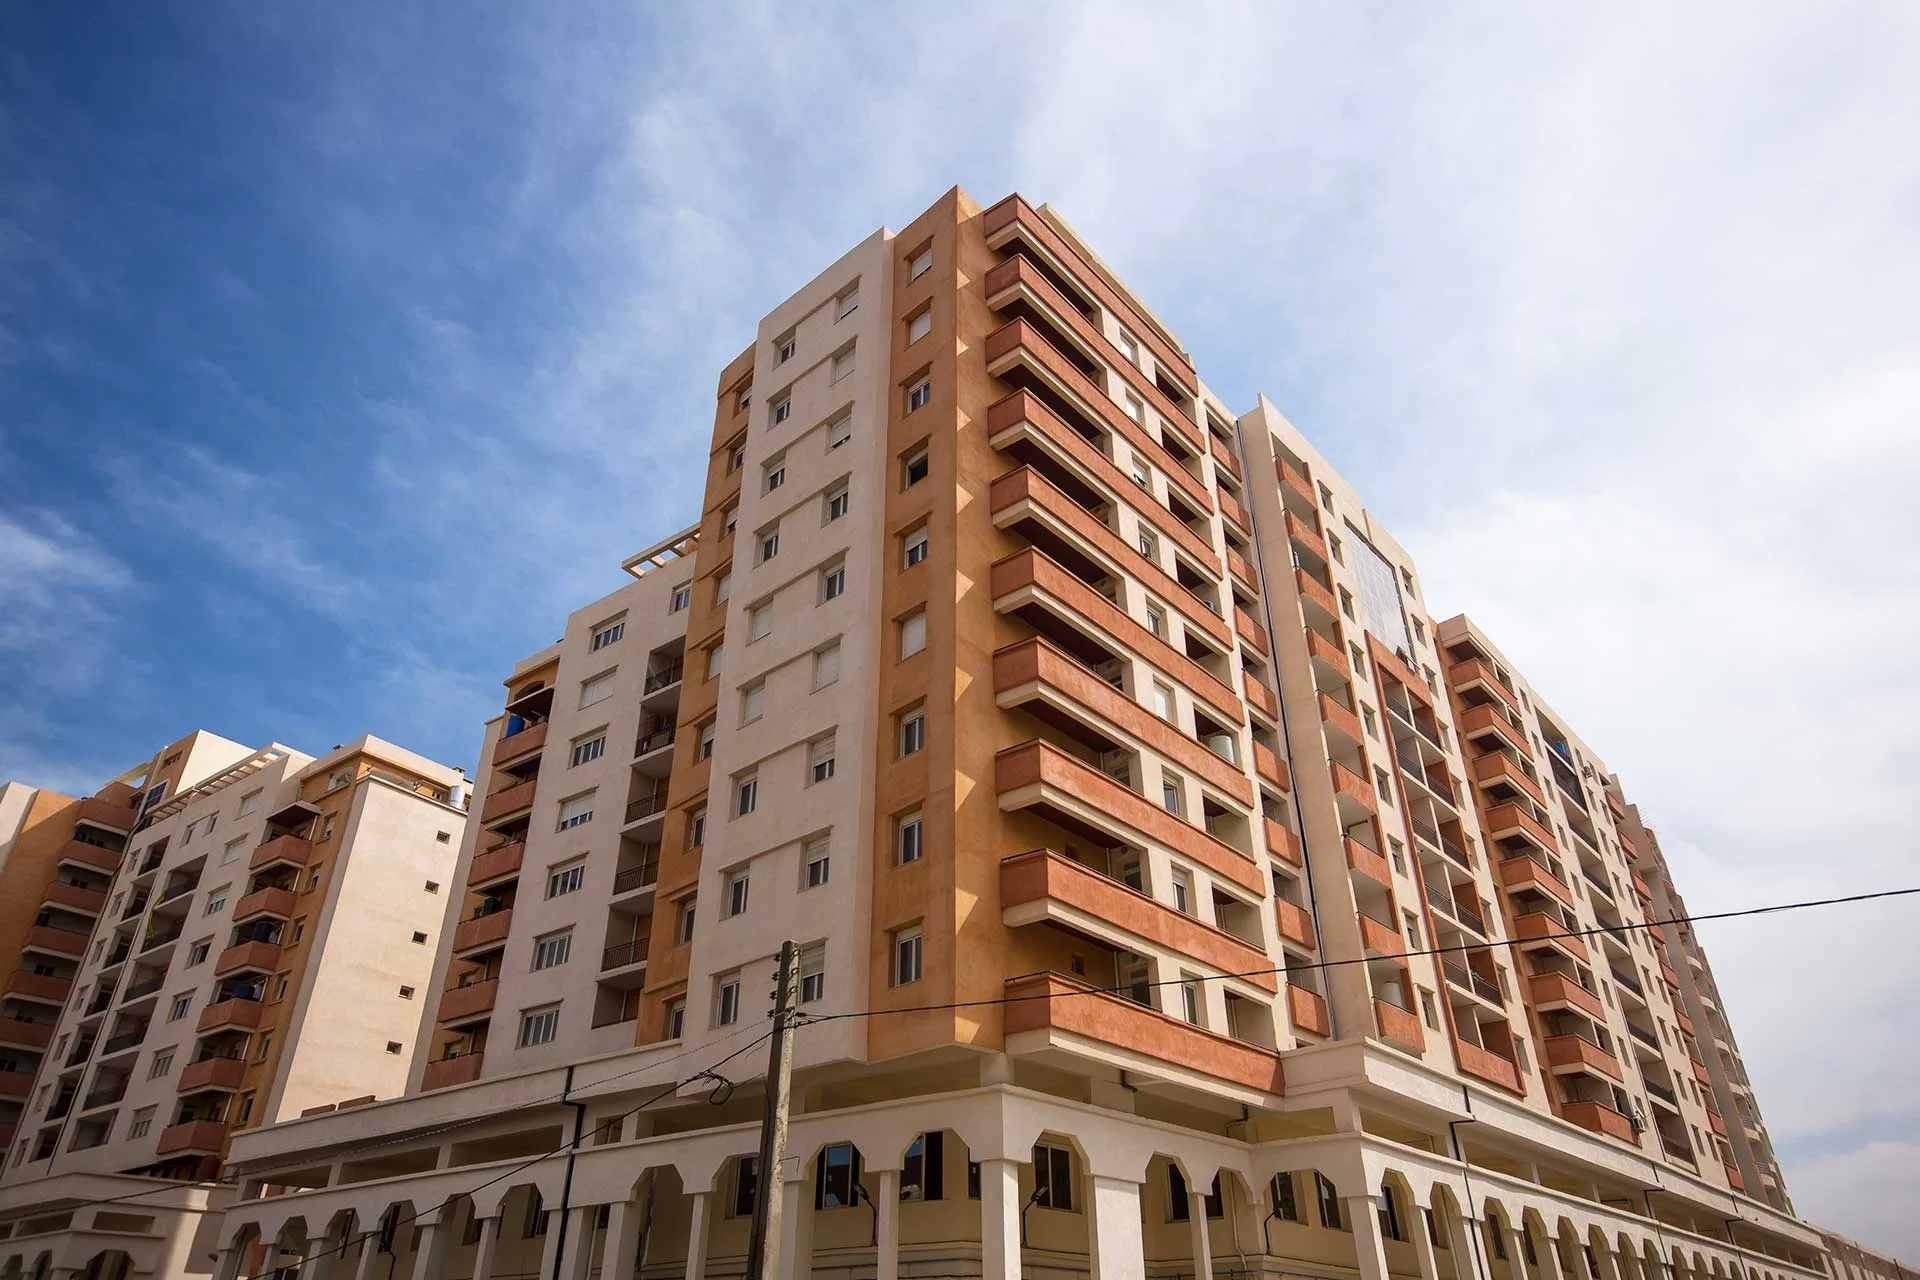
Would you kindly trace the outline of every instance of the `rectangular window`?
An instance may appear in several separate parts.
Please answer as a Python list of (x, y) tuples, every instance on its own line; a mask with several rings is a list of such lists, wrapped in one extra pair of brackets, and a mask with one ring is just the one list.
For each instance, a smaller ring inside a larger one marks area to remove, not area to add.
[(1406, 1236), (1397, 1201), (1390, 1186), (1383, 1185), (1378, 1196), (1378, 1213), (1381, 1233), (1388, 1239), (1396, 1241), (1406, 1241)]
[(713, 756), (716, 727), (716, 723), (708, 720), (700, 729), (696, 750), (696, 760), (707, 760)]
[(928, 450), (923, 446), (904, 456), (902, 462), (903, 489), (911, 488), (927, 478), (930, 467)]
[(831, 381), (837, 382), (849, 376), (856, 369), (855, 351), (851, 348), (834, 355), (831, 370)]
[(846, 587), (846, 571), (844, 565), (835, 565), (822, 571), (821, 579), (823, 600), (830, 601), (844, 594)]
[(1191, 978), (1179, 982), (1182, 1016), (1190, 1025), (1203, 1026), (1202, 1003), (1199, 983)]
[(930, 245), (915, 255), (909, 262), (909, 282), (916, 280), (930, 270), (933, 264), (933, 255)]
[(840, 295), (836, 300), (836, 320), (843, 319), (854, 312), (857, 308), (859, 301), (857, 285)]
[(551, 869), (547, 880), (546, 897), (550, 899), (577, 891), (583, 887), (585, 867), (584, 862), (575, 862), (569, 865)]
[(750, 607), (747, 613), (749, 643), (765, 638), (771, 631), (771, 603), (764, 603)]
[(757, 776), (749, 775), (736, 781), (736, 816), (743, 816), (753, 813), (757, 807)]
[(911, 316), (907, 323), (907, 341), (909, 346), (927, 336), (931, 329), (931, 308), (925, 308)]
[(729, 1026), (737, 1022), (740, 1011), (740, 981), (737, 975), (730, 975), (718, 981), (716, 991), (715, 1014), (714, 1021), (716, 1026)]
[(174, 1061), (174, 1051), (170, 1048), (156, 1053), (151, 1061), (149, 1071), (149, 1079), (155, 1079), (163, 1077), (169, 1074)]
[(526, 1011), (522, 1014), (518, 1038), (518, 1047), (529, 1047), (552, 1042), (557, 1034), (558, 1017), (559, 1009), (557, 1005), (542, 1009)]
[(590, 643), (590, 651), (596, 651), (619, 641), (624, 635), (624, 620), (619, 620), (604, 625), (594, 631)]
[(227, 904), (228, 886), (223, 886), (210, 892), (208, 900), (203, 911), (203, 915), (212, 915), (224, 910)]
[(764, 563), (776, 557), (779, 550), (779, 532), (777, 527), (763, 532), (759, 536), (759, 562)]
[(612, 696), (614, 692), (614, 672), (609, 671), (583, 681), (580, 687), (579, 707), (583, 708), (593, 705)]
[(923, 528), (906, 535), (903, 544), (903, 559), (905, 568), (911, 568), (925, 561), (929, 551), (929, 538), (927, 530)]
[(604, 732), (600, 732), (594, 736), (573, 742), (570, 754), (570, 767), (576, 767), (600, 758), (604, 755), (606, 737)]
[(1192, 915), (1194, 910), (1191, 874), (1184, 868), (1174, 867), (1170, 873), (1170, 882), (1173, 894), (1175, 908), (1184, 914)]
[(741, 689), (741, 722), (745, 724), (758, 720), (763, 716), (765, 709), (765, 680), (756, 680)]
[(734, 1160), (734, 1189), (731, 1208), (732, 1217), (740, 1218), (752, 1218), (757, 1200), (759, 1157), (743, 1155)]
[(1125, 329), (1117, 329), (1115, 337), (1115, 345), (1129, 363), (1138, 364), (1138, 343)]
[(194, 996), (190, 993), (184, 993), (174, 997), (170, 1005), (167, 1020), (172, 1021), (177, 1021), (187, 1016), (192, 1008)]
[(583, 795), (570, 798), (561, 802), (558, 812), (557, 830), (565, 830), (587, 824), (593, 819), (594, 792), (590, 792)]
[(722, 574), (715, 580), (714, 593), (714, 601), (716, 606), (726, 602), (730, 599), (731, 591), (731, 572)]
[(772, 407), (772, 424), (776, 426), (783, 423), (791, 417), (791, 401), (790, 396), (782, 396)]
[(923, 855), (923, 818), (920, 810), (915, 810), (896, 820), (896, 862), (902, 865), (918, 861)]
[(690, 606), (691, 591), (691, 582), (685, 582), (675, 586), (671, 594), (669, 613), (675, 613), (685, 610)]
[[(783, 458), (777, 458), (764, 465), (763, 491), (770, 492), (781, 487), (785, 483), (786, 474)], [(782, 406), (776, 406), (776, 415), (786, 402), (782, 401)]]
[(815, 888), (829, 883), (830, 867), (830, 849), (828, 837), (822, 835), (810, 838), (803, 847), (802, 857), (805, 869), (805, 888)]
[(817, 1002), (824, 998), (825, 992), (824, 969), (825, 957), (823, 944), (804, 949), (799, 955), (799, 975), (798, 1002), (804, 1004)]
[(925, 718), (923, 710), (915, 710), (903, 715), (899, 721), (899, 755), (904, 758), (921, 750), (925, 744)]
[(843, 415), (828, 426), (827, 445), (829, 451), (836, 449), (850, 440), (853, 430), (853, 426), (850, 415)]
[(706, 660), (707, 679), (711, 680), (718, 677), (724, 669), (725, 651), (725, 644), (716, 644), (707, 650)]
[(919, 1135), (909, 1147), (905, 1156), (900, 1181), (900, 1200), (905, 1201), (937, 1201), (943, 1199), (944, 1153), (943, 1132), (938, 1130)]
[(1153, 685), (1153, 704), (1155, 713), (1162, 719), (1172, 723), (1175, 717), (1174, 693), (1171, 687), (1157, 681)]
[(676, 937), (681, 944), (690, 943), (694, 937), (696, 917), (696, 900), (689, 897), (681, 903), (679, 907)]
[(536, 971), (564, 965), (570, 957), (571, 945), (571, 929), (536, 939), (531, 968)]
[(246, 849), (249, 842), (246, 837), (239, 837), (227, 842), (223, 849), (220, 860), (222, 866), (236, 861)]
[(670, 1040), (679, 1040), (684, 1036), (685, 1016), (685, 999), (681, 998), (673, 1001), (668, 1005), (666, 1012), (666, 1038)]
[(1072, 1153), (1065, 1148), (1037, 1144), (1033, 1149), (1033, 1158), (1035, 1186), (1031, 1203), (1047, 1208), (1071, 1212), (1074, 1207), (1074, 1183)]
[(922, 651), (926, 644), (926, 616), (923, 609), (903, 619), (898, 623), (899, 633), (899, 657), (903, 660)]
[(262, 793), (261, 789), (257, 789), (242, 796), (238, 816), (245, 817), (256, 811)]
[(1183, 815), (1183, 784), (1179, 777), (1163, 770), (1162, 775), (1162, 792), (1163, 806), (1170, 814)]
[(1314, 1175), (1316, 1197), (1321, 1225), (1327, 1229), (1345, 1230), (1338, 1191), (1335, 1185), (1321, 1173), (1315, 1170)]
[(187, 967), (193, 967), (206, 961), (210, 953), (211, 939), (202, 938), (193, 943), (189, 949)]
[(825, 507), (825, 522), (830, 523), (847, 515), (850, 508), (849, 487), (843, 482), (828, 492)]
[(1135, 394), (1129, 392), (1125, 394), (1124, 409), (1128, 417), (1138, 424), (1144, 425), (1145, 419), (1145, 406), (1140, 397)]
[(1149, 466), (1138, 454), (1131, 456), (1130, 473), (1135, 483), (1144, 490), (1151, 491), (1151, 470)]
[(1270, 1185), (1274, 1216), (1281, 1220), (1299, 1223), (1301, 1219), (1292, 1172), (1283, 1172), (1274, 1175)]
[(151, 1129), (152, 1122), (157, 1110), (153, 1105), (134, 1112), (128, 1132), (128, 1139), (136, 1139), (146, 1136)]
[(860, 1164), (859, 1153), (851, 1144), (842, 1143), (826, 1146), (816, 1159), (816, 1210), (849, 1207), (855, 1204), (858, 1188)]
[(746, 871), (732, 873), (727, 879), (726, 915), (730, 917), (745, 914), (749, 900), (750, 878)]
[(704, 847), (704, 837), (707, 814), (705, 807), (701, 807), (694, 810), (689, 818), (688, 839), (688, 849), (696, 849)]
[(836, 749), (834, 736), (830, 736), (813, 743), (809, 750), (809, 775), (812, 783), (817, 784), (825, 782), (833, 778), (836, 764)]
[(1165, 610), (1157, 605), (1149, 604), (1146, 609), (1148, 628), (1156, 637), (1164, 641), (1168, 639), (1168, 631), (1167, 616)]
[(919, 981), (922, 975), (922, 936), (920, 927), (916, 925), (895, 932), (892, 939), (892, 977), (894, 985), (904, 985)]
[(838, 681), (840, 674), (840, 646), (836, 643), (815, 652), (813, 656), (813, 689), (818, 690)]

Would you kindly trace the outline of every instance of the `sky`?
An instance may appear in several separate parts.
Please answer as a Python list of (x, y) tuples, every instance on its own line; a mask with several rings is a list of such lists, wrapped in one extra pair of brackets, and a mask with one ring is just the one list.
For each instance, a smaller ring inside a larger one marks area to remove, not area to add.
[[(369, 731), (469, 768), (512, 662), (554, 640), (566, 613), (620, 584), (619, 560), (695, 519), (715, 378), (767, 310), (879, 225), (901, 226), (956, 183), (987, 205), (1012, 190), (1055, 205), (1181, 337), (1213, 391), (1241, 410), (1263, 392), (1347, 475), (1420, 564), (1435, 615), (1469, 612), (1615, 771), (1659, 833), (1689, 907), (1702, 912), (1915, 884), (1920, 664), (1900, 647), (1920, 626), (1920, 7), (1857, 3), (1561, 6), (831, 5), (103, 3), (0, 6), (0, 776), (85, 790), (191, 728), (318, 752)], [(1909, 900), (1701, 926), (1798, 1210), (1874, 1246), (1920, 1260), (1919, 909)]]

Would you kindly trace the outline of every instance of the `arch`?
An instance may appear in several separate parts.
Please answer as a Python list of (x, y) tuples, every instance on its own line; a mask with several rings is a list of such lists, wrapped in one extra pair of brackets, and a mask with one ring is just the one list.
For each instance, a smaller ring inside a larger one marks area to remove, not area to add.
[(129, 1254), (123, 1250), (111, 1249), (96, 1253), (90, 1258), (82, 1272), (82, 1280), (128, 1280), (132, 1269), (132, 1260)]

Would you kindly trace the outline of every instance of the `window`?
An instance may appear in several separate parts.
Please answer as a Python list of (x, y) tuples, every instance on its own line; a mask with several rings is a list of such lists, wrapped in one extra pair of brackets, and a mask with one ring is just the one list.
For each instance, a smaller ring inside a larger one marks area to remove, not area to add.
[(1190, 1024), (1197, 1026), (1203, 1025), (1201, 994), (1198, 981), (1191, 979), (1184, 979), (1178, 984), (1181, 1004), (1181, 1016)]
[(758, 1181), (758, 1156), (743, 1155), (734, 1159), (734, 1190), (731, 1207), (731, 1215), (738, 1218), (751, 1218), (757, 1201)]
[(716, 722), (710, 720), (700, 727), (696, 748), (695, 757), (696, 761), (710, 759), (713, 753), (716, 728)]
[(899, 720), (898, 740), (899, 744), (899, 756), (904, 757), (919, 752), (925, 746), (925, 719), (923, 710), (916, 709), (901, 716)]
[(799, 955), (799, 977), (798, 1000), (802, 1004), (819, 1002), (825, 996), (824, 970), (824, 945), (817, 945), (804, 949)]
[(706, 656), (707, 679), (711, 680), (718, 677), (724, 669), (725, 649), (724, 644), (716, 644), (708, 649)]
[(1423, 949), (1420, 926), (1417, 917), (1411, 912), (1403, 912), (1404, 921), (1406, 934), (1411, 950), (1417, 953)]
[(896, 820), (896, 862), (901, 865), (918, 861), (923, 855), (923, 820), (921, 811), (916, 809)]
[(1351, 660), (1354, 671), (1363, 679), (1367, 679), (1366, 657), (1363, 650), (1357, 645), (1350, 642), (1349, 647)]
[(597, 651), (619, 641), (624, 635), (624, 620), (618, 620), (603, 625), (593, 632), (590, 643), (590, 651)]
[(931, 328), (931, 308), (925, 308), (911, 316), (907, 323), (907, 341), (909, 346), (927, 336)]
[[(1190, 1221), (1190, 1204), (1189, 1189), (1184, 1174), (1177, 1165), (1168, 1164), (1169, 1221)], [(1224, 1217), (1224, 1202), (1217, 1174), (1203, 1198), (1205, 1216), (1210, 1219)]]
[(1419, 989), (1419, 995), (1423, 1021), (1430, 1030), (1439, 1031), (1440, 1027), (1436, 1011), (1433, 993), (1424, 987)]
[(1177, 776), (1163, 769), (1161, 782), (1163, 806), (1168, 812), (1177, 816), (1183, 814), (1183, 781)]
[(1403, 1241), (1407, 1238), (1396, 1198), (1390, 1185), (1383, 1184), (1378, 1195), (1378, 1209), (1380, 1229), (1384, 1237), (1395, 1241)]
[(857, 285), (840, 295), (836, 300), (836, 320), (844, 318), (854, 312), (857, 308), (859, 300)]
[(128, 1139), (137, 1139), (145, 1136), (150, 1132), (153, 1119), (156, 1113), (157, 1107), (150, 1106), (136, 1111), (133, 1115), (128, 1132)]
[(750, 406), (752, 402), (751, 386), (736, 393), (736, 413), (745, 412)]
[(830, 735), (811, 744), (809, 751), (809, 775), (812, 784), (819, 784), (832, 779), (835, 773), (835, 738)]
[(736, 781), (735, 795), (736, 799), (735, 810), (736, 816), (745, 816), (754, 812), (757, 807), (757, 775), (748, 775)]
[(406, 1000), (411, 1000), (415, 998), (416, 989), (412, 986), (406, 985), (400, 985), (398, 989), (399, 998)]
[(1350, 620), (1355, 620), (1353, 597), (1344, 587), (1338, 587), (1341, 611)]
[(725, 915), (729, 917), (743, 914), (748, 907), (750, 882), (749, 873), (745, 871), (731, 873), (727, 878), (727, 894)]
[(829, 523), (847, 515), (850, 508), (849, 487), (843, 482), (829, 491), (825, 503), (825, 522)]
[(1151, 470), (1148, 464), (1137, 454), (1131, 455), (1130, 472), (1135, 483), (1144, 490), (1151, 491)]
[(765, 683), (763, 679), (754, 681), (741, 689), (741, 720), (743, 724), (750, 723), (761, 718), (765, 709)]
[(917, 279), (931, 269), (933, 262), (932, 249), (930, 245), (913, 256), (909, 263), (909, 282)]
[(692, 897), (682, 901), (679, 908), (676, 939), (682, 944), (691, 942), (694, 936), (696, 916), (696, 901)]
[(850, 347), (834, 356), (831, 369), (831, 381), (837, 382), (849, 376), (856, 368), (855, 350)]
[(666, 1039), (677, 1040), (683, 1038), (685, 1022), (685, 998), (678, 998), (669, 1004), (666, 1011)]
[(388, 1041), (385, 1045), (385, 1050), (388, 1055), (399, 1055), (402, 1051), (403, 1047), (402, 1042), (392, 1041)]
[(761, 532), (759, 536), (759, 562), (764, 563), (776, 557), (779, 550), (779, 534), (778, 527)]
[(244, 795), (241, 800), (237, 816), (244, 817), (256, 811), (262, 793), (261, 789), (257, 789)]
[(571, 929), (536, 939), (531, 967), (535, 972), (565, 964), (570, 957), (571, 945)]
[[(781, 487), (785, 483), (786, 475), (783, 456), (769, 461), (764, 467), (763, 492), (771, 492)], [(776, 413), (786, 404), (784, 400), (781, 406), (776, 406)]]
[(928, 404), (931, 399), (931, 384), (929, 378), (923, 377), (913, 383), (907, 391), (906, 404), (906, 412), (911, 413)]
[(593, 736), (573, 742), (570, 754), (570, 767), (576, 767), (600, 758), (604, 755), (606, 737), (603, 730)]
[(775, 363), (780, 364), (792, 359), (797, 349), (797, 341), (796, 336), (790, 333), (776, 343)]
[(246, 837), (240, 837), (229, 841), (225, 844), (220, 859), (220, 864), (225, 865), (233, 862), (238, 859), (245, 850), (249, 842)]
[(1346, 1229), (1343, 1222), (1338, 1192), (1334, 1184), (1322, 1174), (1315, 1170), (1314, 1175), (1316, 1197), (1321, 1225), (1326, 1228), (1340, 1230)]
[(920, 926), (915, 925), (896, 931), (892, 937), (892, 979), (894, 985), (905, 985), (920, 980), (922, 973), (922, 936)]
[(593, 815), (594, 792), (588, 793), (562, 801), (559, 807), (557, 829), (564, 830), (581, 826), (591, 822)]
[(1318, 487), (1322, 506), (1330, 510), (1333, 508), (1333, 498), (1329, 487), (1322, 483), (1318, 485)]
[(750, 607), (747, 612), (748, 628), (748, 642), (750, 643), (766, 637), (771, 631), (771, 603), (764, 603)]
[(1174, 905), (1181, 913), (1193, 915), (1193, 894), (1191, 876), (1187, 869), (1176, 867), (1171, 870), (1170, 877)]
[(899, 621), (899, 658), (903, 660), (920, 652), (926, 647), (926, 616), (923, 609)]
[(816, 1209), (849, 1207), (856, 1203), (857, 1186), (859, 1178), (860, 1160), (857, 1149), (850, 1144), (833, 1144), (824, 1148), (816, 1159)]
[(428, 934), (424, 931), (413, 931), (411, 938), (412, 943), (416, 945), (425, 945), (428, 940)]
[(1275, 1174), (1270, 1184), (1274, 1216), (1285, 1221), (1300, 1223), (1301, 1217), (1294, 1186), (1293, 1176), (1289, 1171)]
[(911, 488), (927, 478), (929, 471), (929, 457), (927, 448), (923, 446), (904, 456), (902, 460), (902, 489)]
[(167, 1018), (168, 1022), (177, 1021), (187, 1016), (193, 1006), (193, 995), (189, 993), (183, 993), (175, 996), (170, 1004)]
[(1124, 409), (1128, 417), (1138, 424), (1144, 425), (1145, 417), (1145, 408), (1144, 403), (1139, 396), (1131, 392), (1126, 392), (1124, 403)]
[(853, 428), (850, 414), (844, 414), (831, 423), (828, 429), (827, 446), (829, 451), (836, 449), (850, 440)]
[(193, 943), (189, 949), (186, 967), (193, 967), (206, 961), (210, 953), (211, 938), (203, 938)]
[(612, 696), (614, 692), (613, 672), (609, 671), (581, 682), (579, 706), (583, 708), (595, 704)]
[(691, 590), (691, 582), (684, 582), (677, 585), (673, 588), (670, 602), (669, 613), (675, 613), (686, 610), (690, 606)]
[(803, 847), (802, 857), (805, 871), (804, 883), (806, 888), (821, 887), (829, 882), (830, 865), (829, 844), (828, 838), (823, 835), (810, 838)]
[(1331, 556), (1336, 563), (1344, 564), (1344, 557), (1341, 542), (1337, 534), (1329, 533), (1327, 537), (1328, 548)]
[(170, 1048), (156, 1052), (150, 1064), (148, 1079), (155, 1079), (163, 1077), (169, 1074), (174, 1061), (174, 1050)]
[(740, 982), (737, 975), (730, 975), (717, 982), (714, 1022), (716, 1026), (729, 1026), (737, 1022), (740, 1011)]
[(1115, 340), (1115, 345), (1128, 362), (1137, 364), (1139, 351), (1137, 341), (1122, 327), (1116, 331)]
[(1066, 1148), (1037, 1144), (1033, 1149), (1035, 1188), (1031, 1203), (1047, 1208), (1072, 1212), (1074, 1183), (1072, 1153)]
[(557, 1005), (541, 1009), (524, 1011), (521, 1017), (518, 1039), (518, 1047), (529, 1047), (551, 1042), (556, 1038), (559, 1009)]
[(1168, 626), (1166, 612), (1162, 607), (1149, 603), (1146, 609), (1148, 629), (1153, 635), (1164, 641), (1168, 639)]
[(1368, 737), (1379, 738), (1376, 714), (1372, 708), (1363, 703), (1360, 706), (1365, 732)]
[(846, 572), (844, 564), (837, 564), (821, 571), (822, 599), (828, 601), (835, 599), (844, 594), (846, 587)]
[(705, 807), (699, 807), (692, 812), (689, 819), (688, 836), (688, 849), (697, 849), (704, 846), (704, 837), (707, 814)]
[(1391, 800), (1392, 794), (1390, 780), (1384, 769), (1377, 766), (1374, 768), (1376, 789), (1382, 797)]
[(813, 689), (818, 690), (834, 683), (840, 678), (840, 645), (836, 643), (813, 653)]
[(1174, 693), (1171, 687), (1155, 680), (1153, 687), (1153, 706), (1155, 713), (1162, 719), (1172, 723), (1175, 717)]
[(723, 512), (723, 537), (731, 538), (737, 530), (738, 516), (738, 509), (737, 504), (728, 506)]
[(906, 535), (903, 541), (903, 559), (905, 568), (911, 568), (925, 561), (929, 552), (929, 539), (927, 530), (923, 527)]

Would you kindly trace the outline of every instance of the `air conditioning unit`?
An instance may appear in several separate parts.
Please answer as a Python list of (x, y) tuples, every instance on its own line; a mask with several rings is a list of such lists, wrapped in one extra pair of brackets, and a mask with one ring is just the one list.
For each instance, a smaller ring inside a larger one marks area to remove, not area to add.
[(1629, 1118), (1632, 1131), (1636, 1134), (1644, 1133), (1648, 1127), (1643, 1111), (1636, 1103)]

